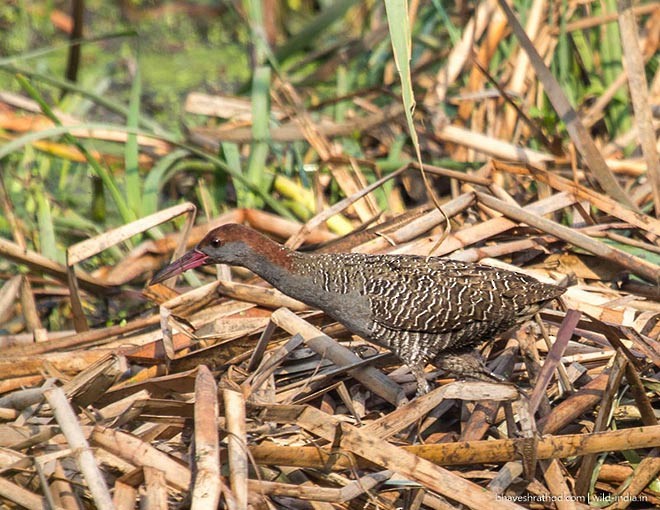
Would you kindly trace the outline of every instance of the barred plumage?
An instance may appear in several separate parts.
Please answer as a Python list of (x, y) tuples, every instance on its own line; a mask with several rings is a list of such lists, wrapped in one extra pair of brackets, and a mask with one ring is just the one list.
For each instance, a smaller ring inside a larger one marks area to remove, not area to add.
[(247, 267), (286, 294), (322, 310), (352, 331), (370, 341), (390, 349), (413, 370), (422, 391), (427, 389), (422, 367), (429, 361), (441, 367), (455, 368), (455, 356), (468, 352), (485, 340), (492, 340), (499, 334), (528, 319), (548, 302), (564, 293), (564, 288), (542, 283), (529, 276), (486, 266), (433, 257), (429, 258), (409, 255), (373, 255), (354, 253), (313, 254), (291, 251), (248, 228), (233, 224), (219, 227), (208, 234), (196, 248), (157, 275), (153, 281), (161, 281), (190, 268), (209, 263), (226, 263)]

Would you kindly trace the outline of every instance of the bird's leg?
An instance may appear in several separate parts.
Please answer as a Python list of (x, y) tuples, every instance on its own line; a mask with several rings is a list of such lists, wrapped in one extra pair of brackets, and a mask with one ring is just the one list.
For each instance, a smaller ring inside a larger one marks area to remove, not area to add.
[(430, 386), (426, 378), (426, 374), (424, 368), (425, 363), (412, 363), (408, 365), (412, 373), (417, 381), (417, 396), (424, 395), (430, 391)]
[(489, 371), (485, 366), (479, 354), (475, 351), (471, 351), (461, 353), (441, 352), (432, 363), (438, 367), (459, 377), (457, 378), (469, 378), (489, 382), (502, 382), (504, 379), (500, 376)]

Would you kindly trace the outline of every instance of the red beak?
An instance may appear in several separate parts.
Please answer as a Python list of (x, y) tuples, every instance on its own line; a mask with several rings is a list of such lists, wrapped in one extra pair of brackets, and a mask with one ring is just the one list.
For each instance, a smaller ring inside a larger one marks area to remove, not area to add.
[(178, 275), (188, 270), (204, 265), (208, 263), (209, 256), (196, 249), (193, 249), (184, 254), (183, 256), (160, 271), (153, 277), (149, 283), (151, 285), (158, 283)]

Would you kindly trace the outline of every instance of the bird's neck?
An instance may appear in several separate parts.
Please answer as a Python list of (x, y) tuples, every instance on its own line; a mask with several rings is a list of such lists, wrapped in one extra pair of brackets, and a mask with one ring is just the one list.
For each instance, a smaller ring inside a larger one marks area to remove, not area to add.
[(295, 261), (301, 255), (281, 245), (264, 236), (254, 233), (254, 236), (250, 236), (243, 240), (248, 248), (244, 258), (239, 263), (273, 285), (279, 287), (295, 276)]

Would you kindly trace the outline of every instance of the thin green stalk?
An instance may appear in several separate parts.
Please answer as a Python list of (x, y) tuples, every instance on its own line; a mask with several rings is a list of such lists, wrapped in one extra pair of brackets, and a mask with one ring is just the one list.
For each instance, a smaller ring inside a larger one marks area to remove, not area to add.
[[(136, 133), (128, 133), (124, 148), (125, 160), (126, 190), (126, 199), (128, 207), (132, 210), (136, 217), (139, 217), (143, 212), (141, 196), (142, 186), (139, 171), (139, 148)], [(132, 83), (129, 102), (129, 113), (127, 117), (127, 128), (137, 128), (140, 114), (141, 76), (139, 61)]]

